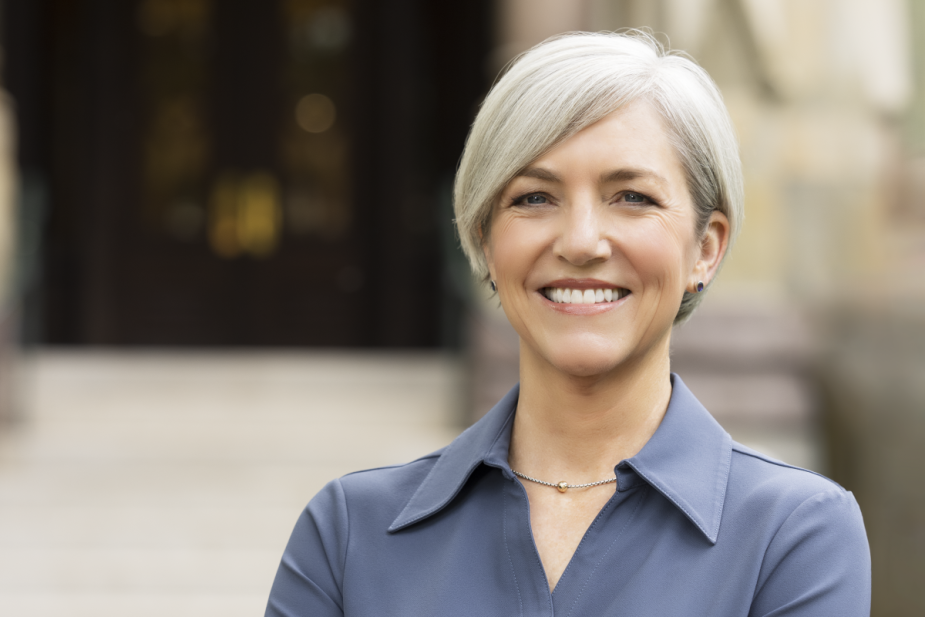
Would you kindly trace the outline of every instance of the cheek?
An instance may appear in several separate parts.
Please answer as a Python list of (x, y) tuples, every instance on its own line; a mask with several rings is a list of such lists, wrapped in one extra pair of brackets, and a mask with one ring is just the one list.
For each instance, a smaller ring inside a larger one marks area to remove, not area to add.
[(500, 217), (492, 226), (491, 235), (488, 243), (489, 261), (494, 271), (493, 274), (500, 280), (522, 275), (529, 266), (534, 261), (537, 250), (537, 235), (536, 230), (531, 231), (530, 226), (521, 220), (512, 220), (508, 217)]
[(691, 238), (683, 237), (678, 232), (678, 226), (661, 219), (654, 219), (636, 227), (627, 235), (626, 248), (627, 255), (634, 264), (637, 271), (645, 279), (663, 281), (667, 284), (683, 278), (683, 274), (688, 267), (692, 251), (690, 246), (693, 242)]

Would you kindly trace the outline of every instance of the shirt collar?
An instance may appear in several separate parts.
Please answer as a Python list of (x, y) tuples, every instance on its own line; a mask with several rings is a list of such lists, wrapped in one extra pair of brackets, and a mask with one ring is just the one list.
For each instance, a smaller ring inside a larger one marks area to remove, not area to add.
[[(732, 453), (732, 440), (693, 395), (677, 375), (672, 374), (672, 394), (665, 416), (656, 432), (637, 455), (617, 465), (618, 490), (625, 490), (634, 484), (634, 473), (653, 487), (681, 511), (703, 534), (711, 543), (716, 543), (726, 491)], [(485, 417), (465, 431), (442, 452), (433, 467), (389, 528), (389, 532), (395, 532), (427, 518), (444, 508), (459, 492), (473, 471), (481, 464), (500, 467), (507, 477), (514, 478), (506, 461), (513, 419), (519, 393), (519, 386), (514, 386)]]
[(639, 453), (617, 466), (618, 487), (629, 468), (674, 504), (704, 535), (714, 545), (717, 540), (732, 457), (732, 439), (699, 402), (676, 374), (672, 374), (672, 394), (665, 416), (656, 432)]

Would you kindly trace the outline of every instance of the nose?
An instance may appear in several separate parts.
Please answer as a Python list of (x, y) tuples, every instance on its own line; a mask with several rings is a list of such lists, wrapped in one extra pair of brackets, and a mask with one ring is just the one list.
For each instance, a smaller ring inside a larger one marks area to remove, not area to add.
[(612, 249), (605, 232), (605, 223), (600, 206), (591, 199), (583, 199), (562, 211), (560, 232), (554, 246), (557, 257), (577, 266), (583, 266), (607, 260), (611, 255)]

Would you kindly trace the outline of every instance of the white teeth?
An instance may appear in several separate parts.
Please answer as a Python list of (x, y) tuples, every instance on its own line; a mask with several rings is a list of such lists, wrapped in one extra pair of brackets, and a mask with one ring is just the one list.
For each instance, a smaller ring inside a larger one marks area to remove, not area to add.
[(542, 291), (546, 297), (552, 301), (557, 303), (588, 304), (617, 301), (629, 293), (628, 290), (620, 288), (610, 288), (588, 289), (583, 290), (564, 288), (546, 288)]

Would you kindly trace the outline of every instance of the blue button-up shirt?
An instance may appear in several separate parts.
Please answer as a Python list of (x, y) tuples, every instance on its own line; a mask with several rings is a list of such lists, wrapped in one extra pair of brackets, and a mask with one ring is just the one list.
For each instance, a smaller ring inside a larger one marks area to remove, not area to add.
[(269, 599), (266, 615), (291, 617), (546, 616), (783, 616), (846, 617), (870, 615), (870, 557), (861, 514), (851, 493), (822, 476), (776, 461), (734, 442), (674, 374), (672, 397), (662, 424), (641, 451), (616, 465), (617, 490), (588, 529), (552, 594), (533, 540), (526, 491), (508, 466), (508, 449), (519, 389), (514, 388), (496, 407), (443, 450), (404, 465), (359, 472), (329, 483), (309, 504), (298, 521), (282, 559)]

